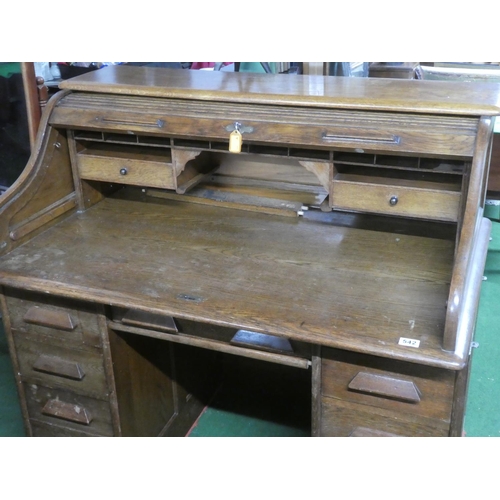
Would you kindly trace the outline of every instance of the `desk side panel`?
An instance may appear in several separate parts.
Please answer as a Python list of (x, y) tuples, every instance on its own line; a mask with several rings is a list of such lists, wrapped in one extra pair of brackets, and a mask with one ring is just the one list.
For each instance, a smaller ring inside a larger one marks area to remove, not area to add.
[(48, 119), (55, 105), (62, 96), (56, 94), (45, 109), (40, 126), (36, 144), (26, 168), (18, 179), (0, 199), (0, 254), (6, 253), (27, 241), (71, 213), (76, 209), (76, 203), (72, 173), (67, 141), (65, 132), (54, 128), (48, 125)]

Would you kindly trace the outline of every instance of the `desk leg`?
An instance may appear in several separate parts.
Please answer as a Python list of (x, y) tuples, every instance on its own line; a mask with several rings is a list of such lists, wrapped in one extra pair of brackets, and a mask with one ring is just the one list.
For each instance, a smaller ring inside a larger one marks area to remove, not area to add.
[(321, 355), (321, 346), (313, 346), (312, 351), (312, 368), (311, 393), (312, 397), (311, 408), (312, 413), (311, 418), (311, 435), (314, 437), (320, 437), (321, 421), (321, 362), (322, 364)]

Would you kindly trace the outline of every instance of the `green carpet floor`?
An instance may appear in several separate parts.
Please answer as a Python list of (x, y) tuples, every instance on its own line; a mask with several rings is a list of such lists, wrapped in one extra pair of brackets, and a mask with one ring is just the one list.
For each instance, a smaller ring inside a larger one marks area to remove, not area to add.
[[(269, 363), (253, 364), (250, 371), (245, 367), (247, 362), (243, 361), (230, 367), (232, 377), (227, 377), (218, 392), (189, 433), (191, 437), (214, 436), (283, 436), (294, 437), (307, 435), (310, 423), (307, 404), (308, 378), (304, 376), (305, 371), (293, 369), (283, 378), (296, 377), (293, 391), (302, 393), (304, 404), (293, 403), (297, 398), (287, 398), (286, 384), (281, 384), (282, 375)], [(489, 217), (494, 217), (492, 235), (484, 274), (486, 278), (482, 285), (475, 339), (479, 346), (473, 350), (470, 382), (465, 421), (465, 432), (467, 437), (500, 437), (500, 345), (497, 341), (500, 333), (500, 225), (498, 221), (497, 206)], [(16, 437), (25, 435), (4, 331), (0, 321), (0, 436)], [(261, 404), (254, 404), (258, 400)]]
[[(474, 349), (472, 354), (471, 377), (466, 409), (465, 426), (466, 435), (472, 437), (489, 437), (500, 436), (500, 345), (499, 341), (500, 333), (500, 223), (493, 221), (492, 232), (484, 274), (486, 280), (482, 282), (481, 295), (475, 337), (478, 347)], [(492, 212), (490, 216), (494, 215), (497, 222), (499, 214)], [(498, 211), (498, 206), (491, 209)]]
[(4, 437), (9, 436), (14, 437), (25, 436), (24, 429), (13, 372), (2, 322), (0, 320), (0, 436)]

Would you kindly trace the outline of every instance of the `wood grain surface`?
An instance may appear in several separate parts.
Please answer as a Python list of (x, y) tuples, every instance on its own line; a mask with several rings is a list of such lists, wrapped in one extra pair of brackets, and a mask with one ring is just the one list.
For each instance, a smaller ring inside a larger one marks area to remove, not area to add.
[[(0, 283), (95, 301), (255, 331), (285, 336), (293, 339), (416, 360), (425, 357), (426, 363), (457, 366), (457, 355), (442, 353), (441, 346), (454, 246), (449, 240), (332, 226), (323, 222), (276, 216), (167, 200), (141, 201), (108, 198), (85, 212), (75, 215), (6, 256), (0, 265)], [(419, 339), (422, 347), (412, 350), (397, 345), (400, 337)]]
[(60, 83), (60, 88), (73, 90), (147, 96), (169, 97), (183, 99), (195, 98), (200, 100), (241, 102), (307, 106), (321, 106), (335, 108), (447, 113), (452, 114), (495, 115), (500, 113), (500, 106), (496, 97), (500, 89), (500, 85), (495, 83), (423, 81), (334, 77), (311, 75), (250, 74), (225, 72), (211, 72), (154, 68), (139, 68), (128, 66), (110, 66)]

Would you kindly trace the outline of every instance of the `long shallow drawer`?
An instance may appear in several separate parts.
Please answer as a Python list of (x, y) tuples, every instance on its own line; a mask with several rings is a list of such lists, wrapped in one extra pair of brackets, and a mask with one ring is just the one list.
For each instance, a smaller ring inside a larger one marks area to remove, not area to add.
[(449, 425), (445, 422), (434, 419), (428, 419), (380, 408), (376, 408), (364, 405), (328, 398), (322, 398), (322, 410), (320, 429), (320, 435), (326, 437), (387, 437), (391, 436), (412, 437), (444, 437), (449, 435)]
[(14, 338), (22, 379), (29, 382), (71, 390), (77, 393), (105, 400), (108, 399), (108, 393), (102, 355), (99, 351), (92, 351), (71, 349), (34, 341), (27, 336), (14, 331)]
[(458, 221), (461, 194), (459, 185), (451, 183), (424, 182), (408, 180), (400, 180), (348, 174), (338, 174), (332, 183), (330, 200), (332, 208), (400, 216), (405, 216), (454, 222)]
[(171, 150), (121, 146), (96, 144), (77, 153), (77, 164), (80, 176), (85, 179), (150, 187), (169, 189), (175, 189), (176, 185), (170, 151)]
[(61, 426), (78, 432), (106, 436), (113, 436), (113, 430), (109, 402), (78, 395), (70, 391), (49, 388), (33, 384), (24, 383), (29, 416), (31, 420), (51, 425)]
[(5, 294), (11, 326), (15, 330), (32, 335), (34, 339), (42, 339), (47, 342), (70, 346), (95, 348), (101, 346), (101, 339), (96, 311), (93, 305), (77, 301), (27, 292), (8, 289)]
[[(308, 369), (311, 363), (310, 358), (311, 354), (309, 346), (300, 342), (293, 342), (285, 338), (244, 330), (203, 323), (135, 310), (127, 310), (119, 308), (112, 308), (114, 321), (107, 323), (113, 330), (133, 333), (158, 338), (176, 343), (195, 346), (210, 350), (218, 351), (271, 362)], [(183, 300), (198, 300), (194, 296), (182, 296)]]
[(450, 371), (360, 354), (330, 349), (322, 349), (322, 396), (399, 412), (403, 414), (415, 415), (440, 420), (446, 423), (450, 421), (453, 401), (455, 373)]

